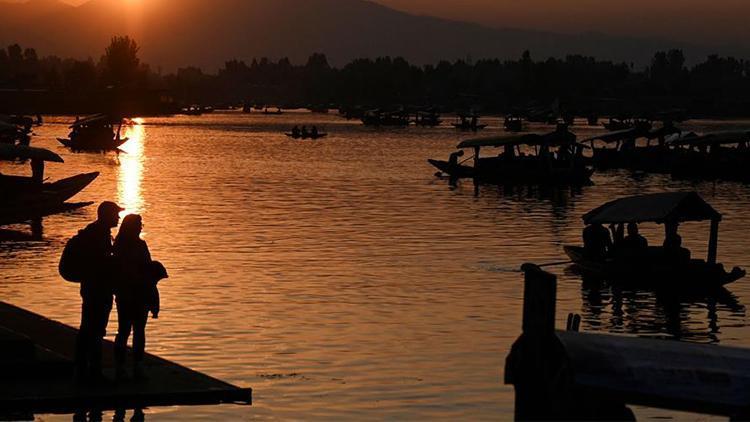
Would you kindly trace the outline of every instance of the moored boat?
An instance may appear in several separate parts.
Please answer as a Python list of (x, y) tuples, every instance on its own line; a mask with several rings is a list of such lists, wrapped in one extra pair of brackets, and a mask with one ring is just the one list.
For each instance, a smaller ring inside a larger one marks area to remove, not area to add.
[[(562, 124), (557, 130), (546, 134), (531, 134), (480, 138), (463, 141), (456, 147), (460, 150), (469, 149), (475, 153), (464, 162), (473, 158), (473, 167), (458, 162), (458, 157), (464, 154), (459, 152), (453, 153), (448, 161), (436, 160), (428, 160), (429, 163), (452, 178), (471, 178), (480, 183), (504, 184), (581, 185), (589, 183), (593, 170), (584, 164), (582, 154), (584, 146), (575, 142), (576, 137)], [(480, 157), (481, 148), (503, 148), (503, 153), (490, 157)]]
[(64, 202), (77, 194), (92, 182), (100, 174), (97, 172), (80, 174), (54, 182), (44, 182), (44, 162), (60, 162), (64, 161), (57, 154), (45, 149), (21, 146), (14, 146), (2, 145), (0, 149), (0, 158), (11, 159), (31, 160), (32, 177), (20, 176), (0, 175), (0, 196), (4, 198), (0, 206), (0, 225), (17, 223), (76, 208), (84, 205), (71, 204)]

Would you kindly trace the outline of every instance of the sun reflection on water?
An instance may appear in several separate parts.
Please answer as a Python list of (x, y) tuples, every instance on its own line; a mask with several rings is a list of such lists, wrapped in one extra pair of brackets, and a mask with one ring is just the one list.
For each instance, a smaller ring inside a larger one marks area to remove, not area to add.
[(118, 196), (117, 200), (119, 205), (125, 208), (122, 214), (123, 216), (130, 213), (142, 213), (144, 205), (141, 188), (143, 174), (144, 148), (144, 144), (146, 132), (142, 117), (132, 119), (133, 124), (123, 126), (123, 132), (122, 136), (128, 138), (127, 142), (120, 147), (124, 152), (119, 155), (120, 165), (118, 180)]

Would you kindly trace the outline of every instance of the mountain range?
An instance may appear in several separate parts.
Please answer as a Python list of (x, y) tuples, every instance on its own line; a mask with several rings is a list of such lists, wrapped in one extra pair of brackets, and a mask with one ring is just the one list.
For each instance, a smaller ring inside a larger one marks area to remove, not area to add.
[(598, 33), (563, 34), (510, 28), (504, 29), (401, 12), (367, 0), (91, 0), (76, 7), (56, 0), (31, 0), (21, 3), (0, 3), (0, 47), (13, 43), (35, 48), (40, 55), (54, 54), (62, 57), (99, 58), (113, 35), (130, 35), (141, 45), (141, 58), (153, 67), (169, 71), (191, 65), (213, 72), (229, 59), (249, 60), (254, 57), (287, 58), (302, 64), (311, 53), (318, 52), (326, 54), (333, 65), (341, 65), (355, 58), (385, 56), (401, 56), (416, 64), (436, 63), (440, 60), (495, 58), (507, 59), (520, 57), (524, 50), (530, 50), (534, 59), (571, 54), (591, 55), (598, 58), (633, 63), (638, 66), (647, 64), (655, 51), (672, 48), (682, 48), (690, 60), (696, 62), (713, 53), (747, 56), (748, 50), (738, 47), (713, 47), (668, 40), (614, 36)]

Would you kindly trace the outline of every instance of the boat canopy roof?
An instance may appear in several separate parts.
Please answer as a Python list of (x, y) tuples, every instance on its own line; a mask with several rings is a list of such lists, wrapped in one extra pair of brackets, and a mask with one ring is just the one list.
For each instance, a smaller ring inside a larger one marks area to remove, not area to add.
[(576, 139), (576, 135), (566, 130), (559, 130), (544, 134), (533, 134), (511, 135), (477, 138), (465, 140), (458, 144), (457, 148), (461, 149), (465, 148), (484, 147), (500, 147), (510, 145), (528, 145), (532, 146), (537, 145), (545, 145), (554, 146), (575, 144)]
[(580, 141), (581, 143), (592, 142), (598, 140), (609, 143), (617, 142), (626, 139), (633, 139), (638, 137), (642, 135), (643, 131), (636, 128), (627, 129), (609, 132), (597, 135), (584, 139)]
[(121, 122), (122, 118), (102, 113), (90, 116), (79, 119), (69, 126), (73, 128), (85, 125), (98, 124), (112, 124)]
[(0, 144), (0, 159), (9, 160), (24, 159), (37, 159), (45, 161), (56, 162), (61, 163), (65, 161), (57, 154), (49, 150), (41, 148), (20, 145)]
[(731, 144), (750, 141), (750, 131), (746, 130), (740, 130), (736, 131), (727, 131), (708, 133), (701, 136), (686, 137), (677, 139), (672, 142), (672, 145), (696, 145), (727, 144)]
[(621, 198), (607, 203), (585, 214), (582, 218), (586, 224), (598, 223), (602, 224), (617, 223), (630, 223), (653, 222), (657, 223), (714, 220), (721, 219), (721, 215), (695, 192), (669, 192), (643, 195)]

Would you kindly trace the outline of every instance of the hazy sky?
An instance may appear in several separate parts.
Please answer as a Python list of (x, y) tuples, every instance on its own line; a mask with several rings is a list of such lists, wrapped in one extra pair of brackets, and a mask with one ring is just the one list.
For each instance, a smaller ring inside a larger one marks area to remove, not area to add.
[[(592, 31), (623, 35), (656, 37), (705, 44), (729, 43), (746, 44), (750, 38), (750, 26), (746, 23), (750, 12), (750, 0), (521, 0), (374, 0), (379, 3), (412, 13), (430, 15), (457, 20), (471, 21), (497, 27), (512, 27), (570, 33)], [(64, 0), (78, 5), (86, 0)]]

